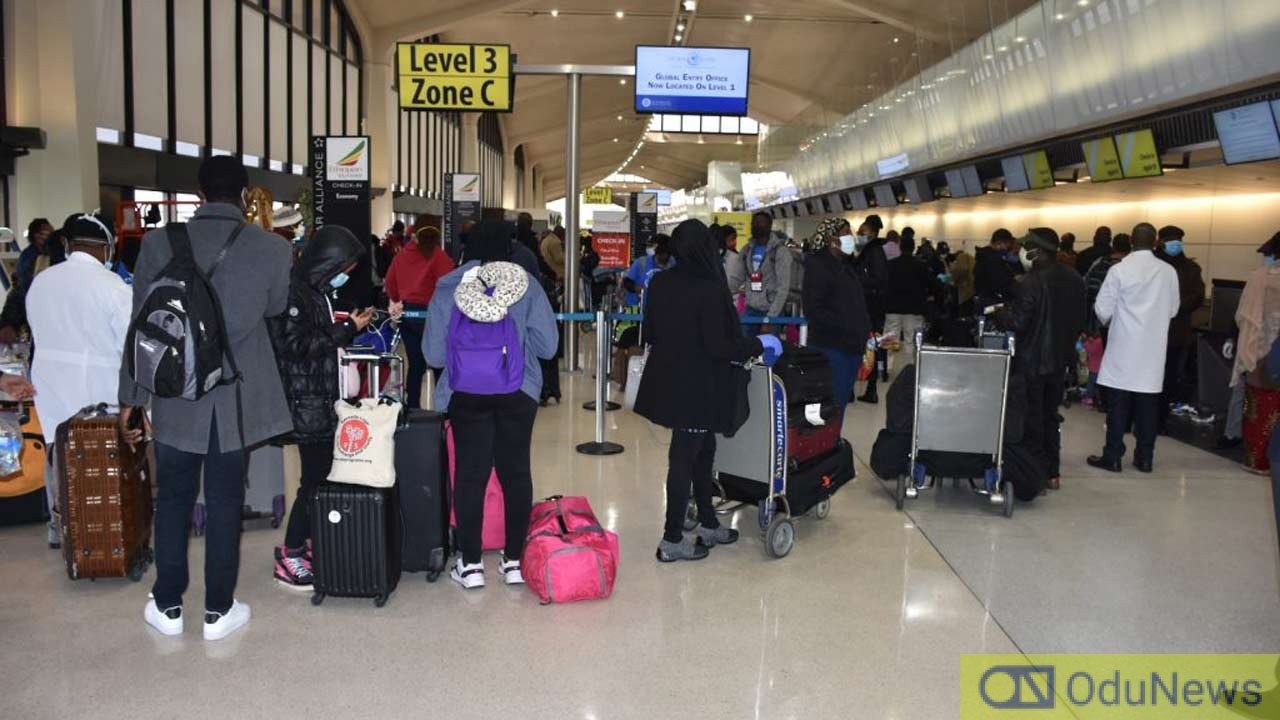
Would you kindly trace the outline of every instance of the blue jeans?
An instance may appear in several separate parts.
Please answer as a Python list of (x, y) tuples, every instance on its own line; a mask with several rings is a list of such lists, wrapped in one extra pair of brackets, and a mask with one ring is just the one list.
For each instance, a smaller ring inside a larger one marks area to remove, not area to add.
[(243, 450), (221, 453), (214, 422), (207, 454), (188, 453), (163, 444), (156, 444), (156, 471), (158, 490), (155, 505), (155, 554), (156, 580), (152, 590), (156, 604), (162, 610), (182, 604), (182, 596), (189, 585), (188, 544), (193, 509), (200, 487), (202, 467), (206, 510), (205, 563), (205, 611), (224, 612), (231, 608), (238, 576), (242, 517), (245, 494)]
[(833, 373), (833, 386), (835, 401), (842, 409), (841, 418), (843, 418), (843, 408), (848, 404), (863, 361), (863, 354), (836, 350), (836, 349), (811, 346), (815, 350), (822, 352), (827, 358)]
[[(407, 408), (416, 409), (421, 407), (421, 389), (427, 368), (423, 350), (423, 339), (425, 332), (425, 320), (405, 317), (401, 323), (400, 327), (408, 361), (408, 370), (405, 381), (404, 401)], [(406, 306), (406, 310), (426, 310), (425, 306)]]

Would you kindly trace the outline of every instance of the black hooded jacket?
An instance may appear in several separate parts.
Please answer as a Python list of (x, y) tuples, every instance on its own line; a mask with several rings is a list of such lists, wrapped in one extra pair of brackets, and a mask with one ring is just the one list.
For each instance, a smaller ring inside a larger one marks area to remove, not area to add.
[(635, 408), (638, 414), (665, 428), (731, 432), (737, 400), (738, 387), (732, 362), (741, 362), (762, 353), (762, 344), (756, 337), (744, 337), (732, 303), (719, 254), (705, 225), (695, 219), (682, 222), (673, 232), (671, 247), (677, 261), (674, 268), (657, 274), (651, 281), (646, 298), (644, 339), (652, 345), (639, 388)]
[(334, 323), (326, 296), (331, 290), (329, 282), (345, 268), (365, 255), (368, 250), (349, 231), (339, 226), (324, 226), (305, 245), (302, 255), (293, 270), (289, 295), (289, 306), (285, 313), (268, 321), (281, 376), (293, 419), (294, 431), (276, 440), (282, 444), (332, 442), (337, 422), (334, 406), (339, 397), (337, 350), (349, 344), (357, 334), (355, 324), (350, 320)]

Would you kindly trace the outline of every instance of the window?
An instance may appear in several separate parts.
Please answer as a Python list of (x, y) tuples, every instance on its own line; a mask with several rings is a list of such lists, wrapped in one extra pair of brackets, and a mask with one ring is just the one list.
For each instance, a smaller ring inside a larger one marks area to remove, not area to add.
[(164, 142), (162, 138), (142, 133), (134, 132), (134, 138), (133, 145), (140, 148), (160, 151), (164, 151)]
[(175, 152), (178, 154), (193, 157), (200, 157), (200, 146), (192, 143), (181, 141), (177, 141), (175, 144)]
[(96, 130), (96, 137), (98, 142), (113, 144), (120, 144), (121, 140), (121, 131), (108, 128), (98, 127)]

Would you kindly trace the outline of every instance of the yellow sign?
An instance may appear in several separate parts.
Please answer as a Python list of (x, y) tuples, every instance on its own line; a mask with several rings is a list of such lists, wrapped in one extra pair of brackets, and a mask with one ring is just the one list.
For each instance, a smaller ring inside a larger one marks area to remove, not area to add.
[(1054, 186), (1054, 180), (1053, 171), (1046, 152), (1042, 150), (1026, 154), (1022, 157), (1030, 189), (1046, 189)]
[(397, 48), (399, 108), (411, 110), (456, 111), (510, 111), (512, 107), (511, 85), (513, 72), (510, 47), (506, 45), (471, 45), (416, 43), (400, 43)]
[(1109, 137), (1084, 142), (1082, 145), (1092, 182), (1097, 183), (1123, 179), (1123, 174), (1113, 139)]
[(583, 190), (583, 199), (586, 204), (612, 204), (613, 200), (611, 187), (592, 187)]
[(737, 245), (739, 250), (749, 242), (751, 233), (751, 226), (752, 212), (715, 212), (712, 217), (712, 224), (732, 226), (737, 233)]
[(1162, 168), (1153, 133), (1150, 129), (1146, 129), (1117, 135), (1115, 139), (1118, 147), (1122, 171), (1125, 178), (1157, 177), (1163, 174)]
[(1280, 717), (1280, 655), (961, 655), (960, 720), (1180, 720)]

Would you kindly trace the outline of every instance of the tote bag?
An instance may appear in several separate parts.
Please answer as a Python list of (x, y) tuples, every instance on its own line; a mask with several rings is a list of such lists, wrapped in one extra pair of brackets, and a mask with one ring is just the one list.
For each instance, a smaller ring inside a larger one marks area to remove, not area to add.
[(401, 403), (386, 399), (367, 398), (357, 401), (341, 400), (334, 404), (339, 419), (334, 441), (334, 461), (328, 481), (379, 488), (389, 488), (395, 485), (394, 448), (395, 431), (401, 410)]

